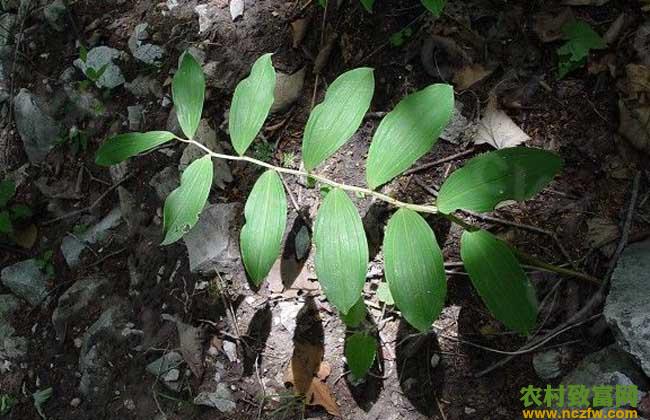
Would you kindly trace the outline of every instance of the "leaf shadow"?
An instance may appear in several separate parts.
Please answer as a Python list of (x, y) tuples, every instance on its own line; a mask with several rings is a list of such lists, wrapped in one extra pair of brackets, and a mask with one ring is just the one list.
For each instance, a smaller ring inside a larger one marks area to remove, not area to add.
[(311, 239), (308, 243), (302, 259), (297, 259), (296, 248), (296, 237), (303, 227), (307, 229), (309, 234), (309, 238), (312, 239), (312, 230), (304, 221), (300, 216), (294, 218), (292, 226), (286, 238), (280, 264), (280, 274), (283, 285), (285, 289), (290, 289), (301, 272), (308, 258), (312, 245)]
[(251, 319), (246, 334), (241, 337), (243, 344), (242, 348), (243, 358), (243, 376), (251, 376), (255, 371), (256, 365), (260, 366), (262, 362), (262, 352), (263, 352), (270, 334), (272, 323), (272, 313), (268, 304), (262, 308), (257, 310)]
[(398, 328), (396, 343), (396, 355), (397, 373), (402, 391), (411, 404), (422, 414), (429, 417), (434, 415), (437, 411), (436, 406), (436, 397), (442, 389), (445, 381), (445, 373), (442, 361), (433, 369), (431, 365), (431, 358), (440, 351), (437, 334), (431, 332), (425, 335), (421, 334), (402, 319)]

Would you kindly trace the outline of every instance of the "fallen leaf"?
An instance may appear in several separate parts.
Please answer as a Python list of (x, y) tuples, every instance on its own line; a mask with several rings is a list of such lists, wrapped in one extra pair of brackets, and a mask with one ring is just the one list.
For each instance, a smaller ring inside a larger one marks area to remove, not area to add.
[(626, 67), (628, 93), (635, 94), (645, 92), (650, 92), (650, 66), (638, 64), (628, 64)]
[(292, 46), (294, 49), (299, 47), (306, 35), (310, 19), (308, 18), (303, 18), (295, 20), (296, 21), (291, 22), (292, 34)]
[(617, 239), (619, 235), (619, 229), (616, 223), (608, 219), (599, 217), (596, 217), (588, 221), (587, 220), (588, 231), (586, 239), (590, 247), (595, 248), (599, 248)]
[(484, 68), (481, 64), (470, 64), (460, 69), (455, 75), (453, 79), (454, 84), (458, 90), (464, 90), (470, 87), (476, 83), (482, 80), (491, 74), (493, 70), (488, 70)]
[(328, 378), (331, 373), (331, 366), (326, 361), (322, 361), (319, 368), (316, 376), (321, 380), (324, 381)]
[(338, 407), (326, 383), (322, 382), (317, 378), (314, 378), (310, 387), (310, 391), (306, 396), (306, 400), (308, 405), (323, 407), (328, 413), (334, 416), (341, 417)]
[(628, 107), (622, 99), (619, 102), (619, 117), (620, 123), (618, 131), (625, 138), (635, 147), (640, 150), (650, 153), (650, 106), (642, 106)]
[(285, 110), (297, 100), (301, 95), (304, 84), (306, 71), (306, 67), (304, 67), (292, 74), (287, 74), (279, 72), (276, 72), (276, 82), (274, 94), (274, 101), (270, 112), (279, 112)]
[(477, 132), (474, 138), (474, 144), (480, 144), (487, 143), (498, 149), (513, 147), (518, 145), (530, 139), (530, 138), (506, 113), (496, 107), (497, 100), (493, 95), (490, 99), (483, 117), (479, 123)]
[(319, 51), (314, 61), (313, 74), (320, 74), (321, 72), (327, 64), (332, 51), (338, 38), (338, 34), (332, 33), (329, 37), (327, 41), (324, 45)]
[(569, 8), (564, 8), (559, 14), (547, 13), (540, 13), (534, 17), (533, 30), (535, 32), (542, 42), (546, 43), (556, 41), (562, 39), (564, 36), (562, 29), (566, 24), (575, 20), (572, 10)]
[(31, 249), (36, 241), (38, 234), (38, 229), (33, 223), (24, 229), (20, 230), (15, 233), (14, 239), (16, 243), (23, 248), (27, 249)]
[(230, 4), (229, 5), (231, 17), (233, 21), (242, 16), (244, 11), (244, 0), (230, 0)]
[(198, 378), (202, 378), (204, 370), (203, 361), (203, 331), (199, 328), (197, 328), (179, 321), (176, 322), (179, 336), (180, 346), (180, 352), (193, 373)]
[(290, 364), (285, 374), (285, 383), (292, 384), (294, 388), (294, 392), (297, 394), (307, 395), (313, 380), (320, 368), (324, 351), (323, 346), (307, 343), (296, 343)]

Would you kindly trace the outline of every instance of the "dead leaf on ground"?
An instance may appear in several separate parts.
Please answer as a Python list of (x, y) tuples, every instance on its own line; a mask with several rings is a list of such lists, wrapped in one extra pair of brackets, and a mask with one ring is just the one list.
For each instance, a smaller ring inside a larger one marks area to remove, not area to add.
[(599, 248), (617, 239), (619, 235), (619, 229), (616, 223), (608, 219), (599, 217), (595, 217), (587, 222), (588, 229), (587, 238), (586, 238), (589, 245), (593, 248)]
[(490, 99), (483, 117), (478, 125), (478, 130), (474, 139), (475, 145), (487, 143), (498, 149), (513, 147), (523, 143), (531, 138), (502, 110), (497, 109), (497, 100), (493, 95)]
[(37, 227), (33, 224), (32, 224), (22, 230), (18, 230), (15, 234), (14, 241), (20, 246), (25, 249), (31, 249), (36, 241), (38, 235), (38, 231)]
[(306, 35), (309, 24), (310, 18), (306, 17), (308, 18), (303, 18), (295, 20), (296, 21), (291, 22), (292, 34), (292, 46), (294, 49), (299, 47)]
[(287, 74), (280, 72), (276, 72), (276, 84), (274, 94), (274, 101), (270, 112), (279, 112), (285, 110), (297, 100), (301, 95), (303, 89), (306, 71), (306, 67), (304, 67), (292, 74)]
[(324, 351), (323, 346), (309, 343), (296, 343), (290, 364), (285, 374), (285, 382), (293, 385), (296, 394), (302, 394), (306, 395), (311, 385), (312, 380), (319, 371)]
[(619, 102), (619, 107), (620, 123), (618, 132), (636, 148), (650, 154), (650, 106), (643, 106), (639, 105), (635, 107), (628, 107), (622, 99)]
[(628, 64), (626, 67), (628, 90), (628, 94), (636, 94), (644, 92), (650, 92), (650, 66), (638, 64)]
[(479, 64), (470, 64), (460, 69), (455, 75), (453, 79), (454, 84), (458, 90), (463, 90), (467, 89), (482, 80), (494, 72), (491, 70), (487, 70), (483, 65)]
[(307, 405), (318, 406), (325, 408), (328, 413), (334, 416), (341, 417), (337, 404), (333, 397), (327, 384), (321, 381), (317, 378), (314, 378), (309, 392), (306, 396)]
[(542, 42), (546, 43), (556, 41), (562, 39), (564, 35), (561, 28), (568, 23), (575, 20), (574, 14), (570, 8), (565, 8), (558, 14), (548, 13), (546, 12), (538, 14), (534, 17), (533, 30), (535, 32)]
[(180, 344), (180, 352), (193, 373), (198, 378), (202, 378), (204, 370), (203, 361), (203, 330), (184, 323), (177, 320), (177, 327)]
[(335, 45), (339, 35), (335, 33), (331, 33), (328, 38), (324, 45), (319, 51), (314, 61), (313, 74), (320, 74), (327, 64), (329, 60), (332, 51)]

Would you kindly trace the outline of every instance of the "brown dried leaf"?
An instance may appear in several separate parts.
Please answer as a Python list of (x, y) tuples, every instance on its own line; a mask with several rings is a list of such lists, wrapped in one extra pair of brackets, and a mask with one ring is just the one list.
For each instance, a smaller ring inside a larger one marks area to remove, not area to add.
[(487, 143), (498, 149), (513, 147), (518, 145), (526, 141), (530, 138), (505, 112), (497, 108), (497, 102), (495, 97), (491, 97), (483, 117), (479, 123), (478, 130), (474, 139), (474, 144), (480, 144)]
[(328, 413), (334, 416), (341, 417), (338, 407), (334, 398), (333, 397), (327, 384), (314, 377), (309, 392), (306, 396), (306, 400), (308, 405), (323, 407)]
[(178, 321), (177, 326), (180, 344), (180, 351), (184, 359), (190, 368), (192, 372), (197, 378), (202, 378), (204, 370), (203, 361), (203, 330)]
[(331, 373), (331, 366), (325, 361), (323, 361), (320, 366), (316, 376), (321, 380), (324, 382)]
[(453, 79), (454, 84), (458, 90), (464, 90), (470, 87), (476, 83), (482, 80), (491, 74), (493, 70), (488, 70), (484, 68), (482, 64), (470, 64), (460, 69), (455, 75)]
[(306, 35), (310, 19), (308, 18), (302, 18), (291, 22), (292, 34), (292, 46), (294, 49), (299, 47)]
[(285, 383), (293, 384), (295, 393), (307, 395), (313, 379), (320, 369), (322, 359), (324, 352), (323, 346), (307, 343), (296, 343), (290, 364), (285, 374)]

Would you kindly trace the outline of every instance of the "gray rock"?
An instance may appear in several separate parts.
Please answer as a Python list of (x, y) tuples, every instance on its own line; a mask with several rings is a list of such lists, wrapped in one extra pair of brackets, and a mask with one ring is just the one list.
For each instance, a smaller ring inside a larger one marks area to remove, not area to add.
[(39, 104), (37, 98), (26, 89), (22, 89), (14, 100), (14, 109), (16, 126), (23, 143), (24, 149), (31, 163), (38, 163), (44, 160), (49, 152), (56, 144), (60, 134), (60, 128), (54, 119), (45, 113), (43, 109)]
[[(635, 365), (630, 356), (615, 345), (611, 345), (595, 353), (590, 354), (583, 359), (574, 370), (565, 376), (562, 380), (563, 385), (575, 384), (583, 385), (588, 388), (599, 385), (605, 385), (612, 386), (615, 390), (616, 385), (620, 385), (624, 386), (635, 385), (640, 389), (637, 404), (644, 397), (645, 393), (640, 390), (648, 388), (648, 382), (644, 375)], [(614, 391), (611, 398), (616, 402)], [(593, 397), (590, 390), (589, 401)], [(605, 408), (600, 411), (606, 412), (609, 408)]]
[(158, 80), (153, 78), (149, 76), (144, 76), (140, 75), (135, 78), (132, 82), (125, 84), (125, 89), (137, 97), (142, 97), (151, 96), (159, 98), (163, 96), (163, 91), (162, 86)]
[(621, 255), (612, 277), (610, 291), (603, 311), (605, 318), (612, 329), (621, 348), (628, 352), (639, 364), (647, 375), (650, 376), (650, 286), (650, 240), (628, 246)]
[(73, 236), (69, 235), (64, 238), (61, 245), (61, 250), (67, 263), (71, 268), (77, 266), (80, 261), (80, 257), (83, 251), (89, 246), (104, 241), (108, 236), (110, 230), (118, 226), (121, 222), (121, 211), (120, 207), (116, 207), (98, 223), (90, 228), (81, 235)]
[[(202, 119), (195, 135), (195, 140), (204, 145), (211, 150), (217, 153), (224, 153), (217, 140), (216, 131), (209, 126), (207, 120)], [(225, 160), (219, 159), (213, 159), (213, 184), (222, 189), (226, 188), (226, 184), (232, 182), (233, 178), (230, 168)], [(195, 160), (205, 155), (205, 152), (193, 145), (187, 145), (184, 150), (179, 163), (179, 172), (183, 171)]]
[(67, 10), (63, 0), (54, 0), (53, 2), (46, 5), (43, 10), (44, 15), (47, 22), (51, 27), (57, 31), (61, 32), (65, 30), (66, 24), (66, 18)]
[(134, 131), (141, 131), (143, 127), (144, 119), (144, 107), (141, 105), (135, 105), (133, 106), (128, 106), (127, 109), (128, 114), (129, 130)]
[(109, 291), (112, 284), (107, 278), (97, 275), (92, 275), (76, 282), (62, 294), (54, 311), (52, 317), (52, 321), (56, 335), (58, 340), (64, 340), (67, 324), (80, 316), (88, 307), (91, 304), (98, 301), (101, 295)]
[(47, 283), (48, 277), (39, 267), (35, 259), (29, 259), (4, 268), (1, 273), (1, 283), (16, 295), (24, 299), (33, 306), (40, 304), (48, 295)]
[(167, 121), (166, 126), (166, 130), (175, 134), (178, 136), (182, 136), (183, 135), (182, 131), (177, 115), (175, 108), (171, 108)]
[(15, 328), (11, 325), (10, 320), (18, 310), (20, 306), (20, 301), (15, 296), (6, 294), (8, 295), (0, 295), (0, 343), (4, 342), (5, 337), (12, 336), (15, 332)]
[(103, 116), (106, 114), (106, 110), (103, 104), (91, 90), (82, 91), (75, 89), (71, 83), (63, 87), (70, 105), (70, 111), (66, 113), (66, 120), (78, 121), (87, 118), (98, 118)]
[(276, 72), (276, 84), (274, 92), (274, 100), (270, 112), (278, 112), (286, 110), (290, 106), (298, 99), (299, 99), (302, 93), (306, 72), (306, 67), (304, 67), (292, 74), (287, 74), (280, 72)]
[(164, 375), (170, 371), (179, 367), (183, 362), (183, 358), (181, 354), (174, 351), (172, 351), (165, 354), (158, 359), (148, 364), (146, 368), (147, 372), (148, 372), (155, 376), (160, 376)]
[(147, 64), (154, 65), (158, 65), (164, 54), (164, 49), (157, 45), (146, 43), (144, 42), (150, 37), (147, 31), (148, 23), (144, 23), (136, 26), (133, 35), (129, 38), (128, 45), (130, 50), (135, 58)]
[(238, 239), (235, 230), (241, 210), (241, 204), (235, 203), (209, 205), (204, 209), (197, 223), (183, 238), (188, 251), (190, 271), (201, 273), (214, 273), (214, 270), (227, 271), (238, 267), (239, 251)]
[(233, 399), (233, 396), (225, 383), (218, 383), (215, 392), (208, 392), (206, 391), (200, 392), (194, 400), (194, 404), (198, 405), (202, 405), (215, 408), (224, 413), (230, 413), (236, 409), (236, 404)]
[(533, 366), (535, 371), (540, 378), (547, 381), (560, 377), (562, 374), (562, 354), (557, 350), (549, 350), (540, 353), (536, 353), (533, 357)]
[(15, 14), (5, 13), (0, 16), (0, 46), (11, 45), (14, 43), (13, 38), (17, 19)]
[(73, 64), (84, 72), (84, 75), (89, 67), (97, 71), (105, 67), (104, 71), (95, 84), (99, 87), (105, 87), (111, 89), (123, 84), (125, 80), (120, 68), (114, 62), (122, 57), (123, 53), (116, 49), (110, 48), (106, 46), (101, 46), (91, 49), (88, 53), (85, 62), (80, 59), (76, 59)]
[(468, 119), (464, 117), (462, 113), (463, 106), (460, 102), (456, 104), (452, 118), (441, 134), (440, 138), (451, 143), (456, 144), (462, 143), (464, 139), (468, 139), (472, 138), (472, 133), (477, 130)]
[(153, 176), (148, 184), (154, 188), (159, 198), (164, 201), (169, 194), (176, 188), (179, 186), (180, 180), (178, 171), (176, 167), (166, 167), (160, 172)]
[(128, 315), (127, 306), (123, 303), (117, 303), (104, 311), (98, 319), (87, 331), (83, 336), (79, 359), (79, 370), (81, 374), (80, 391), (86, 398), (88, 402), (94, 405), (101, 405), (107, 402), (113, 395), (113, 380), (115, 376), (115, 359), (122, 356), (121, 348), (129, 337), (121, 333), (126, 326)]
[(0, 346), (0, 359), (8, 359), (16, 361), (24, 360), (27, 355), (29, 347), (29, 341), (26, 337), (11, 336), (9, 337), (5, 337), (3, 341)]

